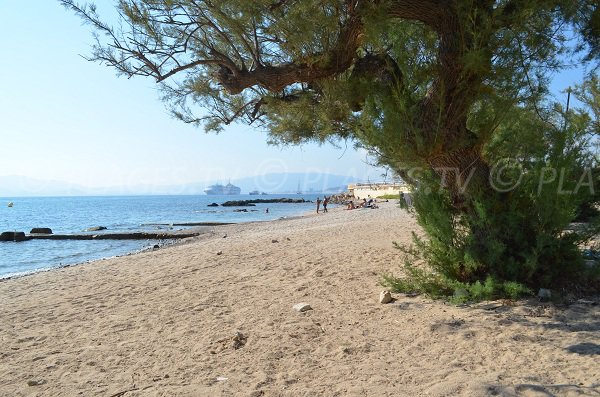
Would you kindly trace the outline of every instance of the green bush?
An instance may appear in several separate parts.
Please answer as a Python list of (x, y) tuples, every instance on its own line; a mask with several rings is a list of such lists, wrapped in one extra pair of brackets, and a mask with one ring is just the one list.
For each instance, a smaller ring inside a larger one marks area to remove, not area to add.
[[(513, 139), (518, 139), (519, 131), (507, 130), (492, 142), (496, 155), (511, 150), (518, 158), (503, 165), (503, 180), (511, 189), (484, 189), (471, 191), (461, 208), (457, 209), (450, 193), (440, 186), (438, 177), (432, 172), (423, 176), (413, 198), (414, 212), (419, 225), (424, 229), (426, 239), (413, 234), (412, 246), (396, 246), (405, 253), (404, 277), (384, 276), (383, 283), (398, 292), (419, 292), (435, 298), (445, 297), (454, 302), (475, 301), (502, 298), (515, 299), (543, 287), (557, 291), (598, 285), (598, 276), (585, 267), (580, 247), (600, 230), (597, 220), (592, 220), (587, 229), (567, 231), (569, 225), (578, 215), (582, 206), (595, 200), (594, 189), (589, 186), (588, 152), (585, 144), (586, 130), (573, 114), (570, 128), (548, 131), (540, 128), (539, 139), (545, 139), (546, 145), (540, 152), (524, 146), (521, 153), (514, 153)], [(500, 158), (489, 158), (491, 165)]]

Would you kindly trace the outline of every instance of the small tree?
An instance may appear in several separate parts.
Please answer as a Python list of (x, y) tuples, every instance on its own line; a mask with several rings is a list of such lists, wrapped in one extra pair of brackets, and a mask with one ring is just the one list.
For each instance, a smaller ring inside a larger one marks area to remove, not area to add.
[[(436, 276), (470, 285), (491, 278), (530, 285), (556, 286), (565, 272), (565, 258), (578, 258), (573, 240), (566, 249), (560, 230), (570, 213), (549, 182), (536, 190), (535, 180), (547, 167), (564, 166), (570, 182), (575, 166), (583, 166), (573, 145), (580, 146), (588, 126), (575, 116), (566, 129), (552, 126), (552, 116), (543, 109), (548, 74), (561, 69), (561, 61), (571, 50), (565, 28), (592, 62), (598, 58), (600, 30), (598, 4), (593, 0), (344, 0), (311, 1), (283, 0), (122, 0), (118, 2), (119, 24), (116, 29), (101, 19), (94, 5), (80, 5), (71, 0), (60, 1), (93, 25), (98, 35), (92, 59), (108, 64), (127, 76), (150, 76), (160, 83), (174, 116), (214, 131), (237, 120), (268, 129), (272, 142), (298, 144), (309, 141), (349, 139), (375, 153), (379, 162), (419, 187), (416, 208), (419, 220), (428, 234), (428, 242), (417, 242), (423, 251)], [(524, 183), (515, 191), (501, 192), (489, 180), (498, 160), (504, 152), (523, 163)], [(547, 254), (550, 246), (562, 254)]]

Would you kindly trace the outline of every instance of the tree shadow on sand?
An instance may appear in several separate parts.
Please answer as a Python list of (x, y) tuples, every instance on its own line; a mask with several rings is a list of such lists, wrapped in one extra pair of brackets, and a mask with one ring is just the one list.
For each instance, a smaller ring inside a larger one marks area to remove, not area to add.
[(572, 353), (575, 353), (581, 355), (600, 355), (600, 345), (595, 343), (584, 342), (573, 345), (567, 347), (566, 350)]
[(551, 303), (544, 303), (531, 300), (531, 301), (513, 306), (492, 307), (491, 313), (504, 315), (500, 322), (503, 326), (512, 323), (518, 323), (523, 326), (540, 327), (549, 330), (554, 330), (564, 332), (587, 332), (589, 333), (600, 332), (600, 304), (596, 301), (585, 301), (585, 303), (575, 303), (568, 305), (555, 305)]
[(589, 387), (569, 384), (552, 385), (520, 384), (513, 386), (508, 386), (492, 385), (488, 386), (486, 396), (516, 397), (527, 396), (546, 397), (571, 396), (600, 396), (600, 384), (594, 384)]

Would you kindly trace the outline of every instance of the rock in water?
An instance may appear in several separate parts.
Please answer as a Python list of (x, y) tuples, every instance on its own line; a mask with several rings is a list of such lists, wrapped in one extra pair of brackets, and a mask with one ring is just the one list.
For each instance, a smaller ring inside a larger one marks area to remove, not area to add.
[(248, 200), (226, 201), (220, 205), (227, 207), (228, 206), (254, 206), (258, 203), (302, 203), (311, 202), (303, 199), (283, 198), (274, 198), (272, 199), (260, 199)]
[(305, 312), (309, 310), (312, 310), (312, 308), (309, 304), (305, 303), (299, 303), (293, 306), (293, 307), (296, 311), (301, 312)]
[(392, 297), (390, 291), (386, 290), (380, 292), (379, 301), (381, 304), (386, 304), (391, 302), (392, 301)]
[(85, 230), (86, 231), (96, 231), (107, 230), (107, 228), (103, 226), (94, 226), (96, 227), (91, 227)]
[(8, 231), (10, 232), (4, 232), (0, 234), (0, 241), (9, 241), (18, 242), (27, 240), (27, 238), (24, 232), (12, 232)]
[(52, 230), (49, 228), (32, 228), (30, 232), (30, 234), (53, 234)]

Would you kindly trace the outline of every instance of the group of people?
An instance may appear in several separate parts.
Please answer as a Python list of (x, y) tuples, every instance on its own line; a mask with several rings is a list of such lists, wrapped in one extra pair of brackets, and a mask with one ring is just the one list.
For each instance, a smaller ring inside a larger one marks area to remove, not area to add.
[[(374, 209), (379, 208), (376, 203), (376, 200), (368, 196), (368, 199), (364, 197), (360, 204), (354, 204), (354, 201), (350, 200), (347, 204), (346, 210), (361, 208), (369, 208)], [(327, 210), (327, 206), (329, 202), (331, 197), (324, 196), (323, 200), (319, 197), (317, 197), (316, 202), (316, 212), (319, 213), (321, 209), (321, 204), (323, 213), (329, 212)]]
[(324, 198), (322, 201), (319, 196), (318, 198), (317, 196), (316, 202), (317, 206), (316, 207), (316, 212), (319, 213), (321, 204), (322, 202), (323, 208), (323, 213), (329, 212), (327, 210), (327, 206), (329, 202), (330, 198), (331, 197), (324, 196)]
[[(370, 208), (374, 209), (378, 208), (376, 202), (369, 194), (368, 200), (364, 197), (362, 203), (355, 205), (352, 200), (348, 202), (346, 209), (348, 210), (360, 208)], [(320, 197), (317, 197), (316, 202), (316, 212), (319, 213), (321, 209), (322, 204), (322, 212), (324, 213), (328, 212), (327, 207), (331, 197), (325, 196), (322, 201)], [(268, 208), (264, 211), (267, 213), (270, 213)]]
[(348, 210), (360, 208), (370, 208), (374, 209), (378, 207), (374, 199), (372, 199), (369, 195), (369, 201), (365, 198), (363, 198), (363, 202), (357, 205), (355, 205), (353, 201), (349, 201), (349, 202), (346, 209)]

